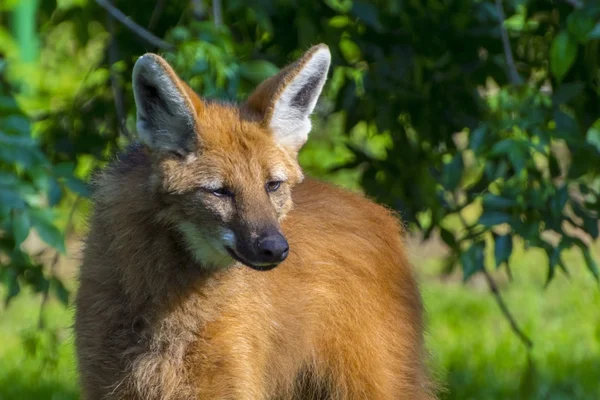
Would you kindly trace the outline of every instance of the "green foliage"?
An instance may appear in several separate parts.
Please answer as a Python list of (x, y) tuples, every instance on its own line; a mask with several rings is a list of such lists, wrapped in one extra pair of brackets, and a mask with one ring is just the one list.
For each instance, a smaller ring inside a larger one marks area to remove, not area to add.
[[(594, 1), (566, 2), (504, 1), (500, 11), (495, 2), (463, 0), (417, 2), (347, 0), (303, 1), (277, 0), (223, 1), (222, 24), (215, 24), (210, 13), (212, 2), (177, 0), (140, 7), (138, 3), (119, 0), (112, 3), (138, 24), (173, 45), (173, 50), (161, 52), (200, 95), (235, 101), (246, 97), (257, 83), (274, 73), (312, 44), (324, 42), (330, 46), (333, 58), (331, 76), (317, 112), (312, 139), (299, 156), (307, 172), (361, 190), (398, 211), (427, 238), (437, 231), (451, 250), (447, 271), (460, 261), (465, 280), (486, 268), (483, 255), (490, 251), (496, 258), (494, 266), (510, 268), (513, 240), (523, 238), (527, 246), (543, 249), (548, 259), (548, 282), (554, 277), (556, 268), (569, 273), (561, 254), (572, 247), (580, 249), (593, 276), (598, 277), (598, 268), (587, 246), (598, 237), (600, 134), (600, 6)], [(7, 73), (31, 122), (19, 111), (5, 87), (0, 103), (2, 116), (0, 137), (2, 224), (3, 278), (13, 297), (25, 281), (67, 297), (46, 270), (19, 247), (32, 227), (50, 245), (63, 252), (64, 207), (75, 195), (86, 196), (87, 188), (79, 178), (87, 179), (91, 169), (109, 160), (134, 130), (134, 109), (130, 75), (135, 60), (146, 51), (160, 51), (115, 20), (107, 25), (106, 12), (94, 1), (39, 1), (40, 59), (32, 65), (19, 60), (17, 46), (3, 40), (0, 49), (11, 62)], [(6, 29), (0, 29), (0, 38), (7, 37)]]
[[(5, 300), (6, 305), (18, 294), (23, 286), (29, 286), (36, 292), (46, 292), (50, 290), (66, 302), (64, 291), (64, 285), (45, 271), (40, 261), (23, 249), (23, 244), (34, 229), (41, 239), (58, 252), (65, 253), (64, 234), (55, 224), (55, 212), (49, 207), (54, 206), (61, 201), (67, 188), (72, 189), (74, 183), (83, 187), (83, 183), (70, 172), (53, 165), (41, 149), (39, 141), (32, 137), (29, 119), (23, 113), (10, 95), (8, 85), (4, 80), (0, 80), (0, 228), (2, 232), (0, 239), (0, 276), (7, 289)], [(0, 68), (0, 79), (3, 71), (4, 63)]]
[(566, 30), (559, 33), (554, 39), (551, 46), (550, 55), (550, 61), (551, 71), (558, 82), (563, 81), (562, 80), (571, 67), (576, 58), (578, 49), (576, 40)]
[[(596, 307), (600, 291), (594, 290), (600, 271), (590, 245), (599, 237), (600, 155), (600, 6), (593, 0), (552, 2), (535, 0), (501, 1), (502, 11), (494, 0), (430, 0), (426, 2), (387, 0), (222, 0), (222, 23), (217, 25), (211, 14), (212, 1), (111, 1), (133, 21), (174, 46), (168, 52), (146, 42), (117, 21), (108, 22), (105, 10), (92, 0), (38, 0), (25, 5), (13, 0), (0, 3), (0, 291), (10, 307), (0, 319), (0, 332), (8, 340), (0, 349), (0, 398), (77, 397), (71, 347), (60, 328), (70, 322), (66, 311), (56, 306), (70, 302), (69, 285), (53, 272), (52, 263), (65, 252), (65, 235), (73, 224), (73, 210), (87, 205), (76, 200), (89, 194), (87, 185), (92, 169), (110, 160), (135, 132), (135, 110), (131, 88), (131, 71), (136, 58), (148, 51), (160, 52), (200, 95), (231, 101), (241, 101), (260, 82), (315, 43), (328, 43), (333, 57), (330, 78), (316, 112), (311, 138), (299, 156), (306, 173), (365, 192), (396, 211), (427, 239), (437, 233), (451, 251), (442, 264), (444, 272), (457, 280), (445, 285), (428, 276), (423, 288), (429, 314), (430, 348), (448, 391), (442, 398), (594, 398), (599, 396), (597, 359), (600, 340)], [(506, 302), (536, 340), (526, 375), (516, 378), (514, 365), (525, 365), (522, 349), (488, 294), (479, 292), (478, 274), (487, 268), (507, 272), (516, 282), (503, 290)], [(51, 257), (41, 257), (28, 247), (32, 231), (51, 248)], [(40, 317), (29, 293), (44, 297), (47, 311)], [(17, 331), (20, 322), (30, 327), (37, 322), (49, 329)], [(571, 277), (572, 282), (554, 281), (557, 271)], [(545, 278), (548, 296), (541, 302), (541, 284)], [(523, 257), (522, 244), (532, 252), (536, 257)], [(3, 23), (24, 19), (24, 25)]]
[[(597, 277), (596, 265), (588, 250), (588, 243), (598, 237), (598, 164), (597, 128), (600, 109), (600, 53), (594, 28), (600, 23), (600, 7), (593, 2), (585, 2), (579, 10), (571, 6), (528, 1), (511, 8), (513, 3), (503, 2), (508, 17), (502, 26), (508, 30), (511, 49), (502, 48), (499, 14), (491, 2), (434, 2), (426, 9), (412, 1), (397, 9), (395, 2), (380, 1), (344, 26), (343, 40), (358, 43), (361, 55), (349, 57), (343, 49), (340, 62), (361, 71), (362, 88), (354, 82), (346, 82), (336, 96), (336, 108), (347, 110), (346, 124), (373, 123), (377, 135), (390, 135), (392, 140), (383, 160), (358, 151), (348, 167), (363, 166), (362, 186), (380, 200), (399, 210), (428, 235), (441, 228), (441, 237), (451, 249), (450, 266), (460, 259), (465, 280), (484, 268), (483, 255), (486, 247), (495, 245), (496, 266), (509, 265), (513, 236), (523, 237), (528, 246), (543, 248), (549, 256), (549, 279), (556, 266), (567, 270), (561, 258), (562, 251), (574, 246), (582, 249), (589, 270)], [(525, 81), (521, 86), (508, 81), (506, 69), (516, 68)], [(477, 209), (479, 215), (470, 222), (464, 219), (466, 209)], [(515, 53), (515, 66), (507, 63), (506, 50)], [(363, 8), (362, 2), (355, 2), (351, 14)], [(417, 218), (426, 212), (429, 218)]]

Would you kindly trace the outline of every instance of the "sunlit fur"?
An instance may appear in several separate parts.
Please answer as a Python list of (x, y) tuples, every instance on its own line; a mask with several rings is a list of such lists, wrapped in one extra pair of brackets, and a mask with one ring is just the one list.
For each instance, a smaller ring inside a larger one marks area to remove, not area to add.
[[(76, 304), (75, 335), (83, 399), (433, 399), (424, 366), (422, 311), (420, 295), (404, 249), (401, 226), (391, 212), (361, 196), (302, 177), (296, 158), (296, 148), (278, 143), (266, 120), (267, 109), (292, 79), (276, 77), (263, 84), (248, 102), (239, 107), (201, 100), (164, 65), (193, 109), (197, 147), (184, 157), (144, 145), (134, 145), (94, 179), (94, 210), (85, 247)], [(289, 243), (290, 253), (286, 260), (270, 271), (258, 271), (233, 261), (223, 249), (236, 243), (238, 232), (251, 237), (264, 221), (279, 226)], [(225, 185), (235, 194), (234, 199), (224, 199), (204, 189)], [(282, 73), (294, 75), (301, 71), (310, 52)], [(268, 194), (264, 184), (272, 179), (285, 181), (277, 191)]]

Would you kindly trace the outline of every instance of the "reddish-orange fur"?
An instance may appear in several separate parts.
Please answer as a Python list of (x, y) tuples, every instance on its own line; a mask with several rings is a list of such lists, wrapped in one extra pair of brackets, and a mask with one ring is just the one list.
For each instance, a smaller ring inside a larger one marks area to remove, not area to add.
[[(422, 308), (420, 295), (403, 246), (401, 226), (393, 214), (359, 195), (308, 179), (303, 182), (293, 154), (275, 146), (260, 120), (260, 106), (235, 107), (204, 102), (182, 84), (196, 112), (202, 151), (197, 159), (185, 163), (155, 154), (143, 146), (135, 146), (96, 178), (94, 198), (95, 208), (85, 249), (76, 304), (76, 342), (84, 399), (397, 399), (433, 399), (424, 368)], [(279, 219), (290, 246), (290, 256), (272, 271), (257, 271), (236, 263), (227, 269), (204, 270), (188, 253), (172, 223), (176, 219), (195, 211), (189, 207), (190, 192), (204, 175), (219, 173), (234, 184), (247, 186), (243, 199), (250, 213)], [(273, 161), (285, 164), (290, 179), (281, 196), (292, 196), (273, 200), (278, 212), (253, 183)]]

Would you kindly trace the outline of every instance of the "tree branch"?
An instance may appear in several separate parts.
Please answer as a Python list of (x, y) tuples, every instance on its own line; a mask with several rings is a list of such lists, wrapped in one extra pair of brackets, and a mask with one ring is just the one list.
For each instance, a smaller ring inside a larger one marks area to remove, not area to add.
[(221, 0), (214, 0), (212, 1), (213, 9), (213, 19), (216, 26), (220, 26), (222, 23), (222, 7)]
[(504, 25), (505, 16), (502, 4), (502, 0), (496, 0), (496, 8), (498, 13), (499, 21), (499, 25), (502, 43), (505, 57), (506, 61), (507, 75), (509, 79), (512, 84), (519, 85), (522, 83), (522, 79), (518, 73), (515, 63), (507, 31)]
[[(521, 330), (505, 302), (502, 297), (496, 283), (490, 273), (486, 270), (484, 265), (482, 271), (490, 288), (494, 297), (506, 319), (508, 320), (512, 330), (524, 344), (529, 350), (533, 347), (533, 343), (529, 337)], [(461, 222), (465, 227), (469, 227), (463, 215), (459, 211), (458, 215)], [(512, 273), (511, 275), (510, 274), (512, 280)]]
[(533, 343), (529, 337), (521, 330), (511, 313), (503, 299), (498, 288), (496, 283), (490, 273), (484, 268), (483, 273), (490, 288), (502, 312), (506, 318), (508, 320), (513, 331), (525, 345), (529, 349), (533, 348)]
[[(44, 313), (49, 297), (50, 287), (50, 282), (47, 287), (44, 291), (42, 297), (38, 319), (38, 329), (41, 330), (45, 328), (45, 324)], [(50, 268), (50, 277), (54, 276), (54, 273), (57, 265), (60, 258), (60, 252), (56, 251), (51, 263)]]
[(105, 9), (109, 14), (134, 33), (148, 43), (160, 49), (173, 50), (175, 46), (161, 39), (139, 25), (126, 16), (123, 12), (118, 9), (111, 4), (110, 0), (96, 0), (96, 3)]

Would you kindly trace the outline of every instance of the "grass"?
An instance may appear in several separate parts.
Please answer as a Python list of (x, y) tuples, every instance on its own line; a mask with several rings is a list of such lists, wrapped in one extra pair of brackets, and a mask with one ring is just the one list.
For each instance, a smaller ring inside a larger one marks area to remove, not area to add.
[(432, 367), (441, 383), (447, 387), (443, 399), (600, 399), (600, 289), (586, 268), (583, 259), (576, 251), (566, 253), (565, 262), (570, 269), (571, 278), (558, 274), (548, 287), (544, 289), (547, 270), (545, 256), (539, 252), (519, 249), (511, 260), (514, 283), (503, 285), (502, 294), (514, 316), (535, 343), (530, 353), (513, 333), (485, 285), (472, 284), (467, 287), (458, 281), (447, 283), (434, 278), (440, 269), (434, 261), (424, 267), (425, 276), (422, 289), (428, 313), (428, 343), (432, 358)]
[[(517, 249), (512, 260), (514, 280), (512, 284), (501, 283), (502, 293), (518, 321), (536, 344), (530, 354), (511, 331), (491, 295), (477, 278), (465, 286), (457, 279), (442, 280), (439, 276), (440, 260), (416, 257), (415, 263), (422, 276), (422, 289), (427, 310), (428, 338), (432, 370), (445, 389), (442, 399), (600, 399), (600, 289), (584, 267), (583, 260), (577, 252), (566, 253), (565, 261), (572, 274), (570, 280), (559, 274), (546, 290), (543, 286), (546, 275), (545, 257), (537, 252)], [(69, 329), (73, 312), (55, 303), (50, 302), (45, 316), (50, 330), (44, 333), (36, 332), (40, 299), (32, 295), (22, 295), (0, 313), (0, 400), (11, 399), (78, 399), (77, 378)], [(56, 337), (48, 332), (57, 332)]]
[(77, 383), (77, 377), (70, 328), (72, 311), (51, 300), (45, 310), (46, 331), (37, 330), (41, 298), (28, 294), (21, 294), (9, 306), (0, 312), (0, 400), (21, 400), (38, 399), (67, 400), (80, 398)]

